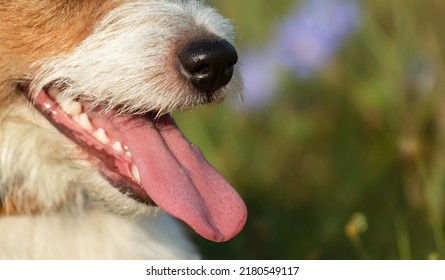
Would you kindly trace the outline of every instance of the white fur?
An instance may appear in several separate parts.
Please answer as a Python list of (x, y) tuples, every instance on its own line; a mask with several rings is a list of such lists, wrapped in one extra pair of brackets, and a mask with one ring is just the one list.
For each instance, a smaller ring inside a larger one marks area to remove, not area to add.
[(51, 214), (34, 217), (8, 217), (0, 219), (1, 234), (0, 239), (0, 258), (5, 259), (198, 259), (198, 254), (191, 244), (186, 238), (183, 231), (171, 217), (164, 215), (155, 220), (144, 219), (136, 221), (129, 221), (120, 217), (102, 212), (91, 211), (80, 215), (69, 215)]

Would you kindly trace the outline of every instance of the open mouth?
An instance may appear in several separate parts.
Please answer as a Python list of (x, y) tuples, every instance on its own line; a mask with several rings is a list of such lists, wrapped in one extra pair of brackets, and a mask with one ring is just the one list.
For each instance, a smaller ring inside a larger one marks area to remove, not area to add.
[(89, 158), (108, 181), (122, 192), (141, 202), (157, 205), (170, 214), (186, 223), (199, 234), (207, 239), (219, 242), (227, 240), (239, 233), (245, 224), (247, 213), (245, 204), (233, 188), (205, 159), (199, 150), (187, 140), (168, 114), (155, 118), (155, 114), (136, 115), (124, 114), (117, 111), (105, 111), (98, 107), (92, 108), (86, 102), (68, 101), (63, 99), (58, 88), (50, 87), (36, 94), (31, 94), (28, 90), (26, 95), (33, 105), (61, 132), (85, 151)]

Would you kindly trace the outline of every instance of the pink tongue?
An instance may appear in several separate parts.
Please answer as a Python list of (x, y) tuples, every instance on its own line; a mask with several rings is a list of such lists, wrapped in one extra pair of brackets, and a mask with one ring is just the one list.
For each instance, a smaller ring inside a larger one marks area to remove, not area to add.
[(156, 204), (170, 214), (184, 221), (199, 234), (210, 240), (219, 242), (228, 240), (240, 232), (245, 223), (247, 215), (246, 205), (237, 193), (231, 186), (205, 159), (199, 150), (184, 137), (170, 116), (163, 116), (155, 125), (147, 118), (128, 116), (115, 116), (111, 120), (115, 127), (119, 130), (133, 157), (135, 163), (139, 170), (143, 188)]

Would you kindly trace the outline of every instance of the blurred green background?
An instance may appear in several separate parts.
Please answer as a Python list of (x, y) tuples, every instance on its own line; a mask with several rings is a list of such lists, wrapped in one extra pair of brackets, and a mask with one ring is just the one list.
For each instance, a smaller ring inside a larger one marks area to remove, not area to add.
[[(189, 112), (177, 113), (175, 117), (185, 134), (202, 149), (207, 158), (233, 185), (244, 199), (250, 213), (243, 232), (230, 241), (219, 244), (196, 237), (195, 241), (205, 259), (445, 259), (444, 209), (445, 163), (445, 90), (444, 72), (445, 38), (445, 0), (383, 0), (353, 1), (356, 5), (355, 28), (345, 35), (326, 63), (308, 75), (299, 75), (287, 67), (267, 69), (276, 73), (277, 83), (265, 102), (255, 105), (255, 92), (245, 96), (244, 102), (234, 97), (219, 105), (199, 108)], [(276, 43), (277, 36), (289, 17), (312, 17), (310, 9), (304, 9), (304, 3), (312, 0), (241, 0), (208, 1), (236, 25), (236, 42), (242, 66), (243, 54), (251, 49), (268, 47)]]

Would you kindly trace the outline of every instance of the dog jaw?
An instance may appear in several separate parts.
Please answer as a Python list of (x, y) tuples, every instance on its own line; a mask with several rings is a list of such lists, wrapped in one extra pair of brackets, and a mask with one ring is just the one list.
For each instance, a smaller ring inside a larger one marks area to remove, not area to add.
[[(153, 209), (128, 197), (110, 185), (89, 159), (89, 155), (60, 134), (41, 116), (31, 110), (23, 97), (13, 90), (13, 81), (30, 83), (30, 92), (33, 98), (51, 86), (61, 89), (61, 101), (81, 100), (93, 107), (102, 106), (104, 112), (117, 111), (121, 114), (142, 114), (153, 112), (162, 115), (177, 109), (187, 109), (210, 101), (197, 92), (180, 73), (177, 58), (177, 51), (185, 45), (203, 38), (223, 38), (232, 42), (232, 31), (229, 22), (214, 11), (197, 1), (72, 1), (18, 1), (14, 4), (6, 3), (0, 7), (0, 16), (7, 18), (21, 12), (21, 18), (8, 21), (10, 25), (0, 25), (0, 37), (8, 38), (5, 44), (0, 46), (0, 55), (6, 58), (0, 65), (2, 103), (0, 141), (0, 167), (3, 173), (0, 178), (3, 206), (0, 212), (8, 214), (32, 214), (58, 211), (62, 208), (78, 211), (82, 209), (99, 208), (122, 215), (138, 216), (143, 213), (155, 213)], [(212, 102), (219, 102), (229, 94), (242, 92), (236, 75), (229, 84), (216, 92), (212, 97)], [(24, 140), (19, 147), (16, 143), (17, 139)]]

